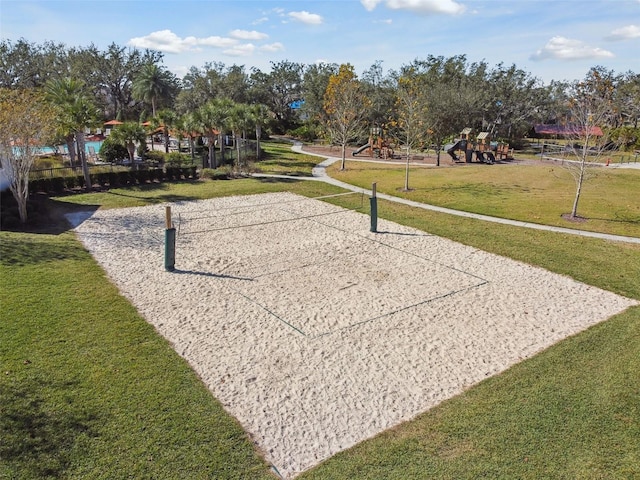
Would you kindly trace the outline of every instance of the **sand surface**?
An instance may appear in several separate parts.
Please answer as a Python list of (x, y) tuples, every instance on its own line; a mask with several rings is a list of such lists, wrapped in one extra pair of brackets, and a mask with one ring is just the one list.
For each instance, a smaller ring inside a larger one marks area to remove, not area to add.
[(564, 338), (620, 312), (636, 302), (552, 273), (380, 219), (377, 233), (371, 233), (369, 216), (287, 193), (280, 193), (171, 204), (177, 234), (175, 272), (166, 272), (164, 266), (165, 206), (156, 206), (98, 211), (78, 225), (75, 231), (120, 290), (191, 365), (228, 411), (238, 419), (265, 457), (284, 478), (291, 478), (330, 456), (426, 410)]

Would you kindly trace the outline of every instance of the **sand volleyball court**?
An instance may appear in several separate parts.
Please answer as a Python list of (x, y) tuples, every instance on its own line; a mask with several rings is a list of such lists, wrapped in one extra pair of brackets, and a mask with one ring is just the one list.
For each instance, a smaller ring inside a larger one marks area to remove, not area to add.
[(284, 478), (291, 478), (334, 454), (426, 410), (564, 338), (612, 316), (637, 302), (575, 281), (571, 279), (380, 219), (377, 233), (371, 233), (369, 215), (287, 193), (276, 193), (171, 204), (177, 234), (175, 272), (164, 270), (164, 205), (98, 211), (75, 227), (79, 238), (141, 315), (157, 329), (192, 366), (222, 405), (241, 423), (264, 456)]

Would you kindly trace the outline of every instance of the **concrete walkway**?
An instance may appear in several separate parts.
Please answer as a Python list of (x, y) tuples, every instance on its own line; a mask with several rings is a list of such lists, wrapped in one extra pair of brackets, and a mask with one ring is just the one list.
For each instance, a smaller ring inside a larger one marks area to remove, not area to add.
[[(538, 224), (489, 216), (456, 210), (418, 202), (385, 194), (377, 193), (377, 197), (385, 200), (433, 211), (496, 223), (534, 229), (601, 239), (605, 240), (640, 244), (640, 238), (579, 230)], [(372, 194), (371, 190), (363, 189), (337, 180), (327, 175), (326, 167), (342, 159), (335, 157), (330, 157), (303, 151), (301, 142), (295, 141), (291, 149), (295, 152), (317, 156), (325, 159), (312, 170), (313, 180), (321, 181), (338, 186), (347, 190)], [(304, 177), (293, 177), (282, 175), (263, 175), (271, 177), (304, 179)]]

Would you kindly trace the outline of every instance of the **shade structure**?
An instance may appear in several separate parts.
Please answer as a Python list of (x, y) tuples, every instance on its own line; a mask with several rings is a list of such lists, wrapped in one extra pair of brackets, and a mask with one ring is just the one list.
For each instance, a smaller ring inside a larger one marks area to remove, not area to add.
[[(586, 132), (586, 127), (578, 125), (568, 125), (546, 124), (538, 124), (533, 127), (536, 134), (545, 135), (554, 135), (567, 137), (584, 136)], [(591, 126), (588, 133), (593, 136), (602, 136), (603, 132), (601, 128), (597, 126)]]

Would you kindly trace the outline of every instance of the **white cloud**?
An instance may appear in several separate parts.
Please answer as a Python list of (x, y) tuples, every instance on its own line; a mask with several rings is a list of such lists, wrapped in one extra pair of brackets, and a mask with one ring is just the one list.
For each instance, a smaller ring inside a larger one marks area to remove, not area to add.
[(247, 44), (237, 45), (232, 48), (224, 50), (223, 53), (227, 55), (236, 57), (243, 56), (250, 56), (256, 49), (255, 45), (249, 43)]
[(323, 20), (322, 16), (305, 11), (299, 11), (297, 12), (289, 12), (288, 16), (302, 23), (315, 25), (322, 24)]
[(564, 38), (566, 37), (557, 36), (550, 39), (544, 47), (536, 51), (530, 58), (535, 61), (539, 61), (549, 59), (571, 60), (584, 59), (591, 59), (615, 57), (612, 52), (596, 47), (590, 46), (579, 40)]
[(269, 37), (267, 34), (256, 31), (252, 31), (242, 30), (237, 29), (230, 32), (229, 35), (234, 38), (242, 40), (263, 40)]
[(622, 27), (618, 29), (613, 30), (609, 35), (605, 37), (606, 40), (613, 41), (627, 40), (636, 38), (640, 38), (640, 27), (636, 25), (627, 25), (629, 26)]
[(230, 47), (237, 44), (237, 40), (232, 38), (215, 36), (212, 36), (204, 38), (199, 39), (192, 37), (187, 37), (194, 39), (197, 45), (202, 45), (211, 47), (222, 48)]
[(144, 49), (150, 49), (170, 53), (180, 53), (190, 51), (197, 51), (202, 50), (198, 47), (203, 46), (221, 48), (227, 48), (238, 44), (236, 39), (216, 36), (212, 36), (204, 38), (197, 38), (192, 36), (181, 38), (170, 30), (161, 30), (149, 34), (143, 37), (135, 37), (126, 42), (131, 46)]
[(398, 10), (407, 10), (415, 13), (427, 15), (432, 14), (460, 14), (466, 11), (466, 7), (460, 3), (453, 0), (360, 0), (366, 10), (371, 11), (375, 9), (377, 5), (383, 2), (387, 8)]
[(378, 4), (383, 0), (361, 0), (361, 2), (364, 7), (367, 11), (371, 11), (375, 9)]
[(283, 44), (279, 42), (274, 42), (276, 43), (262, 45), (259, 49), (264, 52), (268, 52), (270, 53), (284, 50), (284, 46)]

